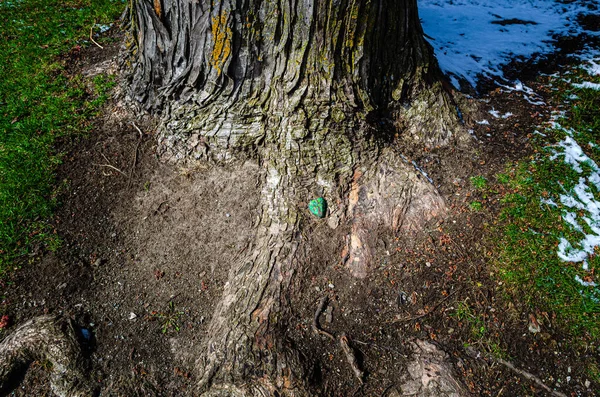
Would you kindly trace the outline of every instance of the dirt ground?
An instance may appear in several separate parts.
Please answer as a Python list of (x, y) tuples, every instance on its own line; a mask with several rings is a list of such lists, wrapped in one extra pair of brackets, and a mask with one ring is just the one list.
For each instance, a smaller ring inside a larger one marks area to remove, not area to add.
[[(89, 348), (92, 376), (106, 396), (192, 396), (194, 352), (202, 339), (232, 262), (252, 238), (260, 186), (260, 168), (250, 161), (223, 167), (202, 163), (183, 169), (158, 162), (155, 155), (155, 119), (129, 111), (118, 89), (89, 135), (61, 145), (68, 151), (58, 173), (61, 205), (53, 222), (63, 244), (57, 252), (40, 252), (13, 273), (11, 282), (2, 287), (2, 311), (9, 315), (14, 325), (45, 312), (71, 316), (80, 327), (92, 330), (93, 338)], [(534, 374), (550, 386), (572, 396), (593, 396), (600, 385), (587, 383), (583, 356), (564, 348), (564, 337), (549, 325), (538, 335), (528, 332), (529, 310), (519, 303), (504, 300), (489, 264), (486, 228), (493, 220), (497, 203), (487, 202), (474, 191), (468, 178), (475, 175), (492, 176), (508, 162), (529, 155), (532, 132), (549, 117), (552, 105), (532, 106), (520, 94), (491, 89), (477, 99), (469, 99), (481, 106), (481, 114), (465, 115), (475, 137), (470, 146), (407, 154), (431, 176), (451, 212), (416, 235), (377, 235), (377, 266), (366, 280), (354, 279), (341, 264), (343, 225), (332, 231), (323, 220), (309, 217), (301, 229), (307, 243), (302, 253), (311, 263), (296, 275), (288, 292), (289, 307), (288, 340), (309, 359), (314, 384), (319, 385), (323, 396), (392, 396), (401, 385), (411, 353), (409, 343), (417, 339), (430, 341), (448, 353), (472, 395), (493, 396), (541, 396), (546, 394), (531, 382), (499, 365), (469, 356), (463, 346), (474, 343), (471, 326), (454, 315), (460, 306), (468, 305), (484, 318), (486, 329), (515, 366)], [(119, 41), (103, 50), (92, 46), (68, 57), (69, 72), (87, 75), (118, 70)], [(319, 318), (322, 327), (333, 334), (347, 333), (367, 374), (365, 385), (359, 385), (338, 345), (314, 333), (311, 325), (318, 303), (324, 295), (330, 299), (326, 313)], [(42, 363), (35, 363), (14, 396), (51, 396)], [(515, 114), (508, 119), (487, 117), (491, 125), (475, 124), (490, 109)], [(477, 196), (492, 212), (471, 212), (468, 204)], [(532, 73), (524, 82), (551, 101)]]

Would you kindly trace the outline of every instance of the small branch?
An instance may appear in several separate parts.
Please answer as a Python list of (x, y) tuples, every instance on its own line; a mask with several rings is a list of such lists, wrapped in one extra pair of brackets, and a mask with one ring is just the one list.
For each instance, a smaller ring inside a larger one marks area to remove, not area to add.
[(92, 42), (93, 43), (101, 49), (104, 49), (104, 47), (102, 46), (94, 40), (92, 36), (93, 36), (93, 25), (90, 29), (90, 35), (89, 37)]
[(320, 334), (326, 336), (332, 340), (333, 341), (335, 341), (335, 337), (331, 334), (327, 332), (322, 329), (321, 328), (319, 324), (319, 317), (324, 310), (328, 302), (328, 297), (324, 296), (320, 301), (317, 309), (314, 316), (312, 326), (314, 331), (318, 334)]
[(381, 394), (381, 396), (379, 397), (384, 397), (388, 394), (388, 390), (389, 391), (396, 385), (393, 383), (391, 384), (385, 388)]
[(118, 172), (127, 177), (127, 174), (121, 170), (109, 164), (99, 164), (93, 163), (93, 165), (101, 167), (105, 167), (110, 168)]
[(128, 188), (131, 183), (132, 176), (135, 169), (137, 163), (138, 153), (139, 146), (143, 138), (143, 133), (140, 129), (136, 124), (132, 122), (133, 127), (138, 131), (139, 135), (139, 136), (134, 152), (131, 169), (130, 170), (128, 179)]
[(474, 358), (482, 358), (482, 356), (492, 361), (500, 364), (506, 367), (512, 371), (522, 376), (527, 379), (532, 381), (551, 395), (557, 397), (567, 397), (567, 395), (563, 393), (553, 390), (545, 384), (543, 383), (541, 379), (534, 375), (528, 372), (515, 367), (512, 363), (507, 361), (500, 358), (493, 357), (492, 355), (486, 354), (482, 355), (481, 353), (470, 347), (466, 351)]
[(357, 378), (361, 384), (363, 384), (364, 372), (360, 368), (357, 360), (354, 351), (350, 345), (347, 336), (343, 332), (339, 339), (340, 344), (349, 364), (350, 364), (352, 370)]
[(423, 314), (402, 319), (398, 319), (391, 321), (391, 323), (406, 322), (407, 322), (422, 318), (427, 316), (436, 310), (440, 305), (446, 301), (452, 296), (462, 289), (457, 289), (448, 295), (439, 302), (429, 310), (427, 311)]

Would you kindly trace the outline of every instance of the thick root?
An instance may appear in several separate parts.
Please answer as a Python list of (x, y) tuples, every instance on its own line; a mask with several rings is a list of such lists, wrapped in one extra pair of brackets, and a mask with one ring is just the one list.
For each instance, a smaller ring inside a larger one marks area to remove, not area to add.
[(346, 265), (351, 273), (358, 278), (364, 278), (368, 275), (372, 260), (373, 230), (383, 227), (395, 233), (410, 234), (417, 233), (430, 220), (446, 213), (445, 202), (433, 184), (410, 163), (389, 149), (384, 151), (379, 161), (363, 174), (359, 169), (354, 174), (348, 201), (348, 218), (352, 220), (352, 229), (347, 241)]
[(47, 362), (50, 369), (50, 379), (52, 392), (61, 397), (88, 397), (93, 395), (93, 390), (85, 374), (82, 351), (74, 328), (70, 320), (53, 316), (41, 316), (30, 320), (20, 326), (0, 343), (0, 394), (4, 395), (17, 386), (22, 376), (32, 362), (37, 361)]

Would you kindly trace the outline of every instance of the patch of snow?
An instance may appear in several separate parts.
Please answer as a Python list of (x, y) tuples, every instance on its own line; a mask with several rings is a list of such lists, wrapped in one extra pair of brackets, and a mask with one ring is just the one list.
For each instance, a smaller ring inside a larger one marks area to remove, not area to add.
[(477, 124), (482, 125), (488, 125), (490, 124), (488, 120), (484, 119), (485, 120), (477, 121), (476, 122)]
[[(434, 48), (442, 70), (448, 74), (453, 85), (458, 88), (461, 78), (475, 88), (480, 75), (503, 79), (502, 65), (519, 58), (530, 58), (538, 53), (541, 57), (554, 51), (554, 36), (579, 34), (585, 30), (577, 23), (577, 14), (589, 14), (594, 12), (588, 9), (586, 1), (562, 2), (549, 0), (418, 0), (420, 17), (429, 41)], [(594, 59), (598, 54), (587, 52), (584, 59)], [(599, 67), (597, 63), (590, 66), (595, 72)], [(587, 35), (595, 35), (599, 33), (586, 31)]]
[(578, 281), (581, 285), (586, 286), (590, 286), (594, 287), (598, 285), (597, 284), (593, 282), (589, 282), (582, 280), (579, 276), (575, 276), (576, 281)]
[(582, 83), (577, 83), (573, 84), (573, 87), (578, 88), (584, 88), (596, 90), (600, 90), (600, 84), (596, 83), (588, 82), (587, 81)]
[(539, 201), (543, 204), (545, 204), (556, 207), (558, 206), (552, 199), (548, 198), (549, 199), (543, 199), (543, 198)]
[(581, 227), (577, 221), (577, 216), (575, 213), (571, 212), (567, 212), (563, 214), (562, 218), (574, 228), (575, 230), (583, 233), (583, 228)]
[(514, 115), (512, 114), (514, 113), (508, 112), (502, 115), (496, 110), (492, 108), (492, 110), (488, 111), (492, 116), (496, 118), (500, 118), (505, 119), (510, 117)]
[(594, 162), (584, 153), (580, 145), (569, 135), (565, 137), (565, 139), (556, 145), (560, 147), (565, 151), (560, 152), (556, 152), (551, 158), (551, 160), (564, 155), (564, 161), (572, 167), (576, 171), (581, 174), (582, 168), (580, 167), (580, 163), (586, 162), (591, 165), (593, 163), (592, 169), (597, 172), (598, 169)]
[(98, 27), (99, 31), (100, 34), (104, 33), (110, 29), (112, 25), (113, 24), (108, 25), (98, 24), (96, 24), (96, 27)]
[[(596, 75), (600, 75), (600, 58), (596, 58), (598, 59), (593, 59), (588, 61), (588, 65), (586, 65), (583, 67), (589, 74), (593, 76)], [(598, 61), (599, 63), (595, 62)]]
[[(555, 152), (550, 159), (562, 158), (577, 173), (582, 174), (572, 191), (561, 194), (559, 198), (562, 205), (574, 211), (564, 210), (562, 216), (564, 221), (570, 225), (576, 231), (584, 236), (577, 241), (572, 242), (561, 236), (558, 248), (558, 257), (567, 262), (582, 262), (582, 268), (587, 271), (589, 269), (588, 258), (595, 253), (595, 248), (600, 246), (600, 201), (596, 199), (590, 185), (594, 186), (600, 191), (600, 167), (588, 156), (584, 153), (581, 147), (573, 137), (574, 131), (565, 129), (561, 127), (568, 135), (555, 146)], [(581, 285), (595, 287), (596, 283), (584, 281), (577, 275), (576, 279)], [(587, 176), (583, 173), (583, 162), (591, 170)], [(581, 222), (585, 222), (587, 229), (583, 228)]]
[(533, 105), (539, 106), (540, 105), (545, 105), (545, 103), (540, 95), (536, 93), (533, 89), (527, 86), (517, 79), (514, 86), (509, 86), (497, 83), (501, 87), (510, 92), (520, 92), (523, 94), (523, 98), (528, 102)]

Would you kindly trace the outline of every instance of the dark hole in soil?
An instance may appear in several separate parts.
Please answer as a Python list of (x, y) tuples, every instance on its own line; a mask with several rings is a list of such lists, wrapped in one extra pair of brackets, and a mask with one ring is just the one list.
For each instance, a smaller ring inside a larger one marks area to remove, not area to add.
[(513, 18), (509, 19), (504, 19), (497, 21), (493, 21), (490, 23), (503, 26), (512, 25), (537, 25), (538, 23), (534, 21), (522, 20), (516, 18)]

